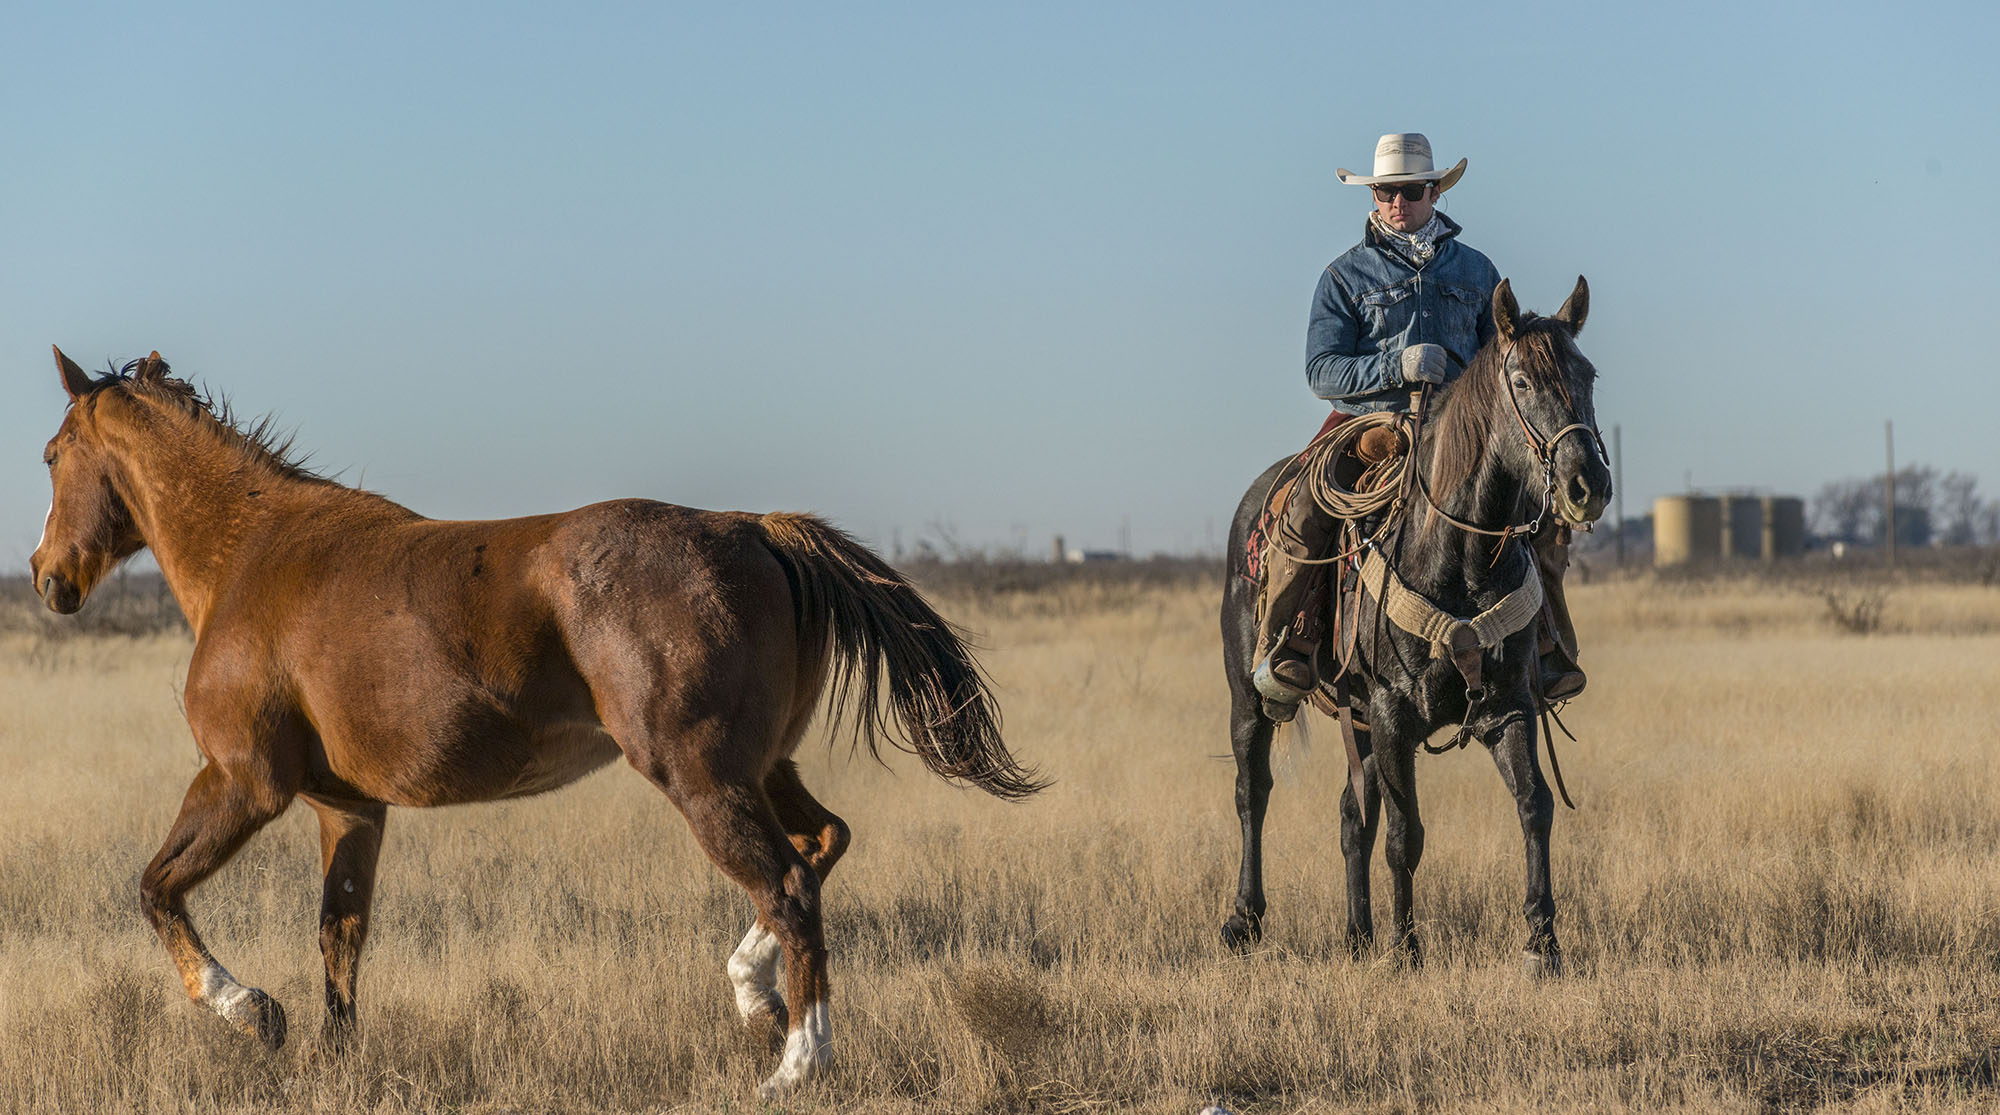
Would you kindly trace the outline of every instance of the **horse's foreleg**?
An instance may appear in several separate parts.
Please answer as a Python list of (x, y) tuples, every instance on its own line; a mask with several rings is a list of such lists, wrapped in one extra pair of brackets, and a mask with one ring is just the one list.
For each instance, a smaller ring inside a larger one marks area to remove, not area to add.
[(1381, 810), (1381, 794), (1376, 779), (1376, 761), (1372, 756), (1371, 732), (1356, 731), (1357, 749), (1364, 762), (1365, 801), (1356, 802), (1351, 778), (1343, 788), (1340, 807), (1342, 847), (1345, 861), (1348, 896), (1348, 944), (1351, 952), (1358, 960), (1372, 948), (1374, 941), (1370, 879), (1370, 866), (1378, 830)]
[(324, 880), (320, 922), (320, 941), (325, 969), (325, 997), (327, 1012), (322, 1041), (335, 1049), (350, 1035), (356, 1021), (355, 998), (360, 956), (366, 936), (387, 807), (381, 803), (337, 804), (308, 798), (319, 817)]
[(1524, 910), (1530, 934), (1524, 953), (1524, 967), (1530, 976), (1555, 975), (1561, 971), (1561, 954), (1555, 931), (1555, 913), (1550, 874), (1549, 845), (1554, 800), (1538, 764), (1535, 721), (1524, 709), (1506, 718), (1491, 751), (1504, 782), (1516, 801), (1525, 844), (1526, 890)]
[[(1404, 738), (1385, 739), (1378, 735), (1373, 758), (1387, 809), (1387, 837), (1385, 856), (1392, 888), (1392, 920), (1395, 937), (1394, 945), (1413, 966), (1421, 963), (1421, 943), (1414, 929), (1413, 902), (1413, 878), (1423, 854), (1425, 833), (1420, 814), (1415, 779), (1415, 746)], [(1385, 718), (1377, 717), (1378, 733)]]
[(283, 1045), (287, 1033), (284, 1009), (262, 990), (240, 984), (208, 951), (184, 909), (185, 894), (228, 860), (249, 837), (284, 810), (291, 796), (275, 787), (231, 778), (212, 762), (195, 776), (171, 831), (141, 878), (141, 907), (179, 971), (190, 998), (275, 1050)]
[(1261, 834), (1272, 784), (1269, 755), (1275, 726), (1261, 713), (1255, 693), (1235, 693), (1231, 721), (1232, 742), (1237, 766), (1235, 801), (1241, 827), (1242, 850), (1238, 889), (1233, 912), (1221, 929), (1224, 943), (1233, 950), (1243, 950), (1260, 940), (1266, 904), (1262, 881)]

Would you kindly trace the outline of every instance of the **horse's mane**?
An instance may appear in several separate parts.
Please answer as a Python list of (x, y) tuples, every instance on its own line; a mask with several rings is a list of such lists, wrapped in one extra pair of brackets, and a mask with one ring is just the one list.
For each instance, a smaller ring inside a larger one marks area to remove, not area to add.
[(105, 374), (94, 379), (88, 394), (119, 388), (134, 396), (166, 405), (196, 420), (197, 425), (216, 437), (221, 445), (242, 455), (246, 462), (268, 466), (287, 479), (324, 484), (337, 483), (308, 466), (304, 455), (294, 450), (294, 435), (279, 429), (272, 415), (261, 416), (245, 425), (239, 423), (226, 399), (210, 397), (185, 380), (170, 376), (170, 366), (156, 355), (111, 366)]
[[(1498, 368), (1507, 348), (1496, 339), (1482, 346), (1465, 372), (1441, 394), (1435, 419), (1435, 454), (1431, 460), (1430, 490), (1440, 497), (1473, 481), (1486, 455), (1494, 430), (1495, 417), (1510, 412)], [(1594, 376), (1594, 368), (1575, 351), (1570, 328), (1554, 318), (1523, 313), (1515, 329), (1516, 366), (1537, 386), (1554, 390), (1571, 406), (1575, 396)]]

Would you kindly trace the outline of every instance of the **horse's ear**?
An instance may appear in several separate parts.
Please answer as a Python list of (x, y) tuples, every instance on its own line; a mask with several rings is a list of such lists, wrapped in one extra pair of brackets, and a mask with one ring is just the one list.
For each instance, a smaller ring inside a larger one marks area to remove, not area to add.
[(1554, 316), (1555, 320), (1565, 323), (1572, 335), (1580, 332), (1588, 313), (1589, 305), (1589, 291), (1584, 277), (1580, 275), (1573, 291)]
[(143, 381), (158, 381), (168, 372), (168, 366), (157, 350), (153, 350), (141, 363), (136, 371), (136, 378)]
[(1492, 294), (1492, 307), (1494, 323), (1502, 339), (1511, 340), (1517, 335), (1519, 322), (1520, 309), (1511, 289), (1511, 279), (1502, 279)]
[(73, 361), (60, 351), (59, 347), (52, 347), (65, 390), (72, 401), (87, 393), (93, 385), (92, 379)]

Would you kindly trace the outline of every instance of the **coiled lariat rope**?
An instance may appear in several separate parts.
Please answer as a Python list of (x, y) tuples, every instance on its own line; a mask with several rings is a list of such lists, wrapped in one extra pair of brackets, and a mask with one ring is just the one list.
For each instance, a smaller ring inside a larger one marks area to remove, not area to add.
[[(1405, 472), (1413, 452), (1416, 426), (1408, 416), (1391, 412), (1374, 412), (1351, 417), (1314, 439), (1286, 470), (1297, 476), (1290, 487), (1300, 490), (1328, 515), (1350, 522), (1400, 504), (1405, 494)], [(1396, 427), (1404, 444), (1403, 450), (1372, 467), (1370, 474), (1378, 481), (1368, 492), (1346, 490), (1335, 478), (1333, 464), (1370, 431), (1385, 427)], [(1283, 502), (1299, 496), (1299, 491), (1288, 490), (1284, 475), (1271, 487), (1266, 506), (1276, 520), (1265, 541), (1266, 554), (1283, 546)], [(1300, 565), (1329, 565), (1360, 554), (1360, 544), (1321, 558), (1285, 551), (1289, 560)]]
[[(1401, 498), (1405, 470), (1412, 455), (1411, 421), (1404, 415), (1390, 412), (1373, 412), (1345, 420), (1308, 448), (1309, 462), (1301, 481), (1320, 509), (1332, 516), (1348, 520), (1358, 519), (1395, 504)], [(1340, 486), (1330, 465), (1369, 432), (1380, 427), (1396, 427), (1405, 449), (1370, 469), (1377, 482), (1370, 491), (1354, 492)]]

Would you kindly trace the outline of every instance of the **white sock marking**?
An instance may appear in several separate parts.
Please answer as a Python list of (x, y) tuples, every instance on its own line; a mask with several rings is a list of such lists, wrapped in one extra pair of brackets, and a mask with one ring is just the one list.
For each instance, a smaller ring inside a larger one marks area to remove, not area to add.
[(252, 991), (234, 979), (229, 972), (218, 963), (212, 961), (201, 975), (201, 1002), (222, 1017), (239, 1025), (255, 1026), (257, 1020), (249, 1005), (252, 1000)]
[(726, 970), (734, 986), (737, 1008), (745, 1021), (753, 1020), (761, 1015), (773, 1013), (774, 1004), (783, 1004), (776, 990), (776, 975), (782, 948), (776, 936), (759, 924), (753, 924), (729, 959)]
[(803, 1022), (789, 1032), (780, 1066), (759, 1088), (760, 1097), (772, 1099), (789, 1093), (818, 1073), (830, 1058), (830, 1026), (828, 1004), (823, 998), (810, 1007)]

